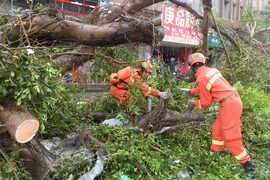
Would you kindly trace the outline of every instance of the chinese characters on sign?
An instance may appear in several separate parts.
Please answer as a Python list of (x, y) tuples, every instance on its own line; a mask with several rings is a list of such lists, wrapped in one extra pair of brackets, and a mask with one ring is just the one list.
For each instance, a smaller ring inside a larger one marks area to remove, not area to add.
[(162, 15), (162, 19), (163, 25), (165, 28), (165, 36), (163, 40), (165, 41), (169, 41), (182, 43), (186, 44), (197, 45), (199, 44), (199, 40), (202, 38), (202, 34), (201, 34), (199, 29), (195, 29), (196, 24), (197, 22), (193, 16), (186, 10), (182, 8), (178, 8), (169, 5), (163, 4)]

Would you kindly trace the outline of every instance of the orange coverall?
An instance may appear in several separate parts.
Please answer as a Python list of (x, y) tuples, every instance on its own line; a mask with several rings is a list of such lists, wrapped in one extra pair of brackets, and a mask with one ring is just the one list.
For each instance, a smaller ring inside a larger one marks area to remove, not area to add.
[(75, 67), (74, 69), (73, 67), (71, 72), (72, 72), (71, 78), (72, 78), (74, 82), (78, 82), (79, 76), (79, 67)]
[(153, 88), (149, 87), (145, 81), (139, 76), (137, 70), (130, 67), (123, 68), (125, 69), (120, 70), (122, 75), (118, 78), (125, 77), (127, 77), (122, 79), (117, 83), (118, 84), (112, 85), (111, 84), (110, 91), (111, 96), (118, 100), (120, 100), (126, 104), (127, 105), (129, 105), (133, 97), (129, 96), (129, 90), (131, 85), (135, 83), (137, 83), (138, 87), (140, 90), (143, 96), (145, 97), (149, 95), (156, 96), (158, 96), (159, 92), (159, 91)]
[(220, 102), (220, 110), (218, 114), (215, 122), (212, 128), (212, 141), (211, 150), (217, 152), (223, 150), (224, 143), (228, 149), (235, 158), (242, 164), (249, 160), (249, 156), (245, 150), (242, 143), (242, 139), (240, 123), (240, 119), (242, 112), (242, 102), (240, 98), (237, 93), (236, 88), (230, 85), (216, 68), (210, 68), (203, 66), (197, 70), (196, 75), (196, 82), (197, 88), (191, 89), (190, 92), (193, 95), (197, 94), (200, 96), (200, 100), (194, 100), (194, 105), (198, 108), (205, 108), (209, 106), (212, 102)]

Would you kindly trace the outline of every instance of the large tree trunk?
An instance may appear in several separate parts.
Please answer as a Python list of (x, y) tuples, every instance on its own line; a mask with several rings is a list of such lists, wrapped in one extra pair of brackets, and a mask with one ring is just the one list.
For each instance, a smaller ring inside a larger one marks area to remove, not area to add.
[(43, 180), (51, 169), (53, 165), (54, 165), (57, 159), (57, 156), (48, 151), (39, 141), (38, 139), (34, 138), (29, 142), (25, 144), (25, 147), (22, 152), (21, 157), (23, 160), (27, 170), (30, 172), (34, 180)]
[(202, 29), (203, 39), (203, 53), (205, 56), (206, 58), (208, 55), (208, 36), (210, 21), (209, 14), (211, 13), (212, 7), (212, 0), (203, 0), (204, 13), (203, 18), (203, 25)]
[[(19, 155), (20, 160), (22, 160), (25, 169), (29, 171), (33, 180), (43, 180), (51, 169), (59, 157), (49, 151), (39, 142), (38, 138), (34, 138), (30, 141), (22, 145), (18, 144), (16, 141), (11, 138), (10, 134), (6, 132), (7, 133), (1, 133), (0, 136), (0, 146), (2, 150), (0, 154), (4, 155), (3, 154), (14, 151), (20, 151), (20, 157)], [(7, 154), (5, 160), (6, 159), (7, 163), (9, 163), (8, 156)], [(15, 170), (14, 172), (17, 177)]]
[(31, 140), (35, 135), (38, 130), (39, 126), (39, 121), (30, 113), (26, 111), (21, 107), (15, 105), (14, 103), (10, 102), (2, 102), (1, 105), (4, 109), (0, 112), (0, 119), (4, 124), (8, 131), (15, 140), (20, 143), (25, 143)]
[[(92, 54), (91, 56), (90, 53), (93, 53), (95, 49), (91, 47), (82, 45), (78, 45), (78, 46), (69, 53), (68, 53), (64, 55), (60, 56), (53, 60), (54, 63), (60, 65), (60, 71), (63, 76), (67, 71), (71, 71), (72, 69), (73, 68), (81, 65), (92, 58)], [(84, 54), (85, 55), (80, 55), (80, 54)]]
[(6, 36), (0, 36), (0, 42), (3, 42), (7, 40), (13, 42), (13, 46), (20, 46), (19, 42), (23, 42), (24, 34), (27, 38), (41, 41), (50, 40), (58, 40), (62, 41), (82, 44), (92, 46), (113, 46), (133, 42), (139, 42), (152, 43), (153, 35), (156, 35), (155, 39), (160, 40), (164, 38), (164, 28), (160, 27), (162, 23), (160, 19), (150, 21), (146, 21), (127, 16), (116, 19), (109, 23), (98, 26), (82, 22), (72, 21), (64, 18), (62, 14), (60, 14), (57, 8), (49, 7), (41, 13), (28, 12), (22, 15), (22, 19), (18, 19), (16, 24), (8, 24), (4, 26), (0, 26), (0, 30), (4, 29), (8, 29), (10, 35)]

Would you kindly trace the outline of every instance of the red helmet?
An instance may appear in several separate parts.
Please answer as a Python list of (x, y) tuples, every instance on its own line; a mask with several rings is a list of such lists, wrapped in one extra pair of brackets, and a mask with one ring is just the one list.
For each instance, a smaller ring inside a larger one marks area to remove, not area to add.
[(151, 62), (147, 61), (148, 62), (143, 62), (142, 61), (141, 66), (143, 70), (151, 73), (152, 72), (153, 64), (152, 66)]
[(204, 55), (201, 53), (195, 53), (191, 54), (188, 58), (188, 62), (189, 66), (191, 66), (195, 64), (196, 63), (200, 63), (205, 64), (205, 59), (206, 59)]

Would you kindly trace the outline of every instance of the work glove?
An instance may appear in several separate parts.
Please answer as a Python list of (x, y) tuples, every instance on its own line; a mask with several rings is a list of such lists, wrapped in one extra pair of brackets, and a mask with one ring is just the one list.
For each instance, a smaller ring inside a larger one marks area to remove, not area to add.
[(184, 88), (179, 88), (178, 90), (181, 92), (189, 93), (190, 91), (190, 89)]
[(161, 98), (165, 100), (170, 99), (170, 97), (168, 93), (166, 92), (160, 92), (159, 95)]
[(195, 105), (194, 104), (194, 100), (189, 100), (188, 110), (189, 109), (191, 111), (194, 109)]

